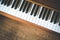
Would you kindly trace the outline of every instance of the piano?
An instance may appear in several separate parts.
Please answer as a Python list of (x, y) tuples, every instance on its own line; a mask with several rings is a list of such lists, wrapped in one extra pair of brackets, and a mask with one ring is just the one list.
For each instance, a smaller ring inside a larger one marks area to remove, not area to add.
[[(12, 16), (14, 16), (21, 19), (25, 20), (32, 23), (43, 27), (58, 33), (60, 33), (60, 11), (59, 13), (60, 9), (58, 6), (57, 8), (58, 4), (55, 8), (53, 5), (51, 7), (38, 4), (41, 2), (39, 0), (39, 2), (36, 0), (37, 1), (33, 2), (35, 0), (30, 1), (32, 0), (0, 0), (0, 11), (2, 11)], [(42, 4), (44, 4), (43, 2)], [(43, 1), (44, 1), (45, 0), (43, 0)], [(38, 3), (37, 4), (37, 2), (38, 2)], [(59, 2), (58, 1), (58, 3), (59, 3)], [(60, 6), (60, 5), (59, 4), (59, 6)]]

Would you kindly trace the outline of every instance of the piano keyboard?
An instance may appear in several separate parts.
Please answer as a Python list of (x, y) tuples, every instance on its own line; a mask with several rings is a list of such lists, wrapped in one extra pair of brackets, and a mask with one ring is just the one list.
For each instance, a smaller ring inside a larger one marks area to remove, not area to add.
[(14, 16), (22, 19), (33, 23), (44, 27), (50, 29), (48, 30), (56, 31), (54, 32), (60, 33), (60, 13), (52, 9), (49, 9), (42, 6), (37, 5), (33, 3), (31, 3), (25, 0), (0, 0), (0, 11), (2, 11)]

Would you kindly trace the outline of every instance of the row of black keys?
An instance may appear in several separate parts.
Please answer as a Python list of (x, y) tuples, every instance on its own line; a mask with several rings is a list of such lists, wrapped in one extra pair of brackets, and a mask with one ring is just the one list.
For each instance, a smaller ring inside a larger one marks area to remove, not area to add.
[[(19, 11), (23, 10), (21, 11), (25, 12), (25, 10), (27, 14), (31, 8), (33, 3), (28, 2), (25, 0), (23, 0), (23, 3), (22, 0), (14, 0), (14, 3), (13, 0), (2, 0), (1, 3), (2, 4), (9, 6), (13, 1), (12, 7), (11, 8), (15, 7), (16, 10), (19, 6), (20, 4), (21, 6)], [(45, 19), (47, 22), (48, 19), (51, 14), (52, 10), (50, 9), (45, 8), (43, 7), (41, 12), (39, 16), (39, 18)], [(50, 22), (54, 22), (54, 24), (59, 22), (59, 26), (60, 24), (60, 13), (56, 12), (54, 12)], [(31, 15), (35, 14), (33, 15), (36, 16), (37, 16), (38, 12), (38, 11), (41, 6), (35, 4), (33, 7), (32, 12), (31, 10)], [(22, 6), (21, 4), (22, 1)]]

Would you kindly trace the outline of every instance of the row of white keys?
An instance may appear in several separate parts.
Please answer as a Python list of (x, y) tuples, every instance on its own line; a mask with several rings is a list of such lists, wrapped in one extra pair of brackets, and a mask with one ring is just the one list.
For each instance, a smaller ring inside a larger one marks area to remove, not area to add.
[[(40, 17), (40, 20), (37, 16), (35, 17), (30, 15), (30, 12), (26, 14), (25, 13), (21, 11), (15, 10), (13, 8), (7, 7), (3, 5), (0, 5), (1, 9), (0, 7), (0, 10), (6, 12), (11, 15), (15, 16), (22, 19), (29, 21), (38, 25), (40, 25), (44, 27), (57, 32), (60, 33), (60, 26), (57, 25), (59, 24), (56, 24), (50, 23), (50, 20), (46, 21), (41, 19)], [(52, 16), (54, 11), (52, 11), (52, 13), (51, 18)], [(34, 4), (33, 3), (33, 5), (34, 5)], [(33, 6), (32, 7), (33, 9)], [(9, 10), (9, 11), (8, 12), (8, 10)], [(16, 16), (16, 14), (17, 14), (17, 15)], [(37, 19), (36, 20), (36, 18), (37, 18)], [(53, 28), (53, 26), (54, 26), (54, 27)]]

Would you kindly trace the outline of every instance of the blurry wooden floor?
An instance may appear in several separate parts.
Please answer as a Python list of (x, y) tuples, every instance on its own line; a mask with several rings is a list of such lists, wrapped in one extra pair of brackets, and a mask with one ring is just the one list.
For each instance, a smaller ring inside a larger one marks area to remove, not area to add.
[(60, 34), (56, 33), (52, 33), (44, 30), (37, 27), (27, 25), (20, 22), (16, 21), (10, 19), (0, 15), (0, 40), (60, 40)]

